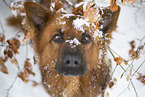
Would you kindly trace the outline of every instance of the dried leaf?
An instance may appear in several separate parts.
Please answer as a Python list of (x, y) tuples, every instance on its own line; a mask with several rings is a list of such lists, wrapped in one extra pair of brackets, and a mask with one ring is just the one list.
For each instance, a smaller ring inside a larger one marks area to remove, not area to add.
[(84, 7), (80, 6), (78, 7), (73, 9), (73, 14), (78, 15), (84, 16), (82, 15), (84, 15), (83, 8)]
[(116, 82), (118, 80), (115, 78), (113, 78), (113, 81)]
[(109, 97), (109, 93), (107, 91), (106, 96), (107, 97)]
[(91, 3), (90, 1), (86, 7), (86, 11), (84, 11), (84, 17), (83, 17), (86, 21), (94, 23), (97, 23), (101, 17), (100, 10), (95, 8), (95, 6), (94, 8), (95, 4), (91, 4)]
[(10, 48), (15, 54), (18, 53), (19, 53), (18, 50), (17, 45), (16, 45), (14, 40), (13, 39), (11, 40), (7, 40), (7, 44), (8, 43)]
[(24, 44), (29, 40), (32, 38), (30, 31), (29, 33), (28, 31), (24, 37), (24, 40), (23, 38), (22, 44)]
[(0, 65), (0, 68), (3, 73), (8, 74), (8, 71), (6, 66), (4, 65)]
[(13, 52), (10, 50), (8, 50), (7, 55), (8, 53), (8, 57), (12, 58), (13, 56)]
[(37, 62), (36, 56), (33, 56), (34, 64), (38, 63)]
[(112, 88), (114, 86), (114, 82), (112, 81), (110, 82), (109, 83), (109, 88)]
[(123, 62), (123, 59), (120, 57), (115, 57), (114, 60), (118, 66), (119, 65)]
[(0, 42), (2, 43), (5, 39), (5, 38), (4, 34), (0, 34)]
[(128, 65), (128, 60), (124, 60), (124, 64), (127, 65)]
[(34, 87), (41, 84), (41, 82), (39, 83), (35, 81), (31, 81), (33, 82), (32, 86)]
[(132, 57), (134, 59), (138, 59), (140, 56), (140, 51), (138, 50), (135, 51), (133, 49), (129, 50), (129, 52), (130, 57)]
[(145, 75), (140, 74), (139, 78), (137, 78), (138, 80), (144, 84), (145, 84)]
[(28, 78), (29, 74), (26, 72), (20, 72), (20, 74), (18, 75), (24, 82), (28, 82), (29, 81)]
[(62, 8), (62, 4), (60, 0), (56, 0), (55, 5), (55, 9), (56, 11)]
[(13, 40), (17, 48), (19, 49), (20, 45), (20, 41), (18, 39), (14, 38)]
[(122, 5), (125, 5), (125, 2), (133, 4), (137, 2), (137, 0), (122, 0), (120, 1), (124, 4)]
[(5, 62), (4, 61), (2, 57), (0, 57), (0, 65), (4, 65)]
[(118, 10), (117, 1), (118, 0), (110, 0), (110, 10), (112, 10), (114, 12)]
[(136, 47), (135, 42), (134, 40), (130, 42), (131, 49), (134, 49)]
[(26, 59), (24, 67), (28, 72), (29, 74), (33, 74), (35, 77), (35, 73), (31, 70), (33, 70), (32, 65), (29, 61), (29, 59)]
[(13, 63), (17, 65), (18, 65), (18, 63), (17, 59), (15, 59), (9, 58), (10, 61), (13, 65)]
[(129, 81), (132, 75), (132, 71), (131, 69), (128, 75), (127, 73), (126, 80)]
[(15, 17), (21, 16), (25, 16), (26, 14), (25, 15), (24, 2), (22, 1), (17, 1), (19, 2), (11, 3), (11, 11)]

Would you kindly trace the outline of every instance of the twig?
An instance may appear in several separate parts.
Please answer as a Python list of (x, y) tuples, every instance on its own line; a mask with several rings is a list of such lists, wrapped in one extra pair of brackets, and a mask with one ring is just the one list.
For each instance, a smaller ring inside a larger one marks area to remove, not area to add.
[[(110, 52), (113, 57), (114, 58), (115, 58), (114, 53), (113, 55), (112, 51), (120, 57), (123, 58), (108, 46)], [(122, 65), (119, 66), (122, 68), (126, 73), (126, 71), (122, 66)], [(123, 59), (123, 60), (124, 60), (125, 59)]]
[(0, 20), (0, 24), (2, 31), (3, 34), (5, 34), (5, 31), (2, 24), (1, 19)]
[(131, 84), (132, 85), (136, 95), (136, 97), (138, 97), (138, 95), (134, 85), (132, 81), (133, 80), (130, 80)]
[[(114, 53), (120, 57), (123, 58), (118, 54), (112, 49), (111, 49), (108, 45), (109, 51), (113, 51), (112, 55)], [(115, 58), (114, 54), (113, 57)]]
[(28, 57), (28, 46), (30, 45), (26, 45), (26, 60)]
[(142, 63), (137, 69), (134, 73), (134, 74), (131, 75), (134, 76), (136, 72), (140, 69), (140, 67), (144, 64), (145, 60), (142, 62)]
[(132, 64), (128, 64), (127, 62), (128, 66), (126, 69), (126, 71), (125, 71), (122, 73), (120, 78), (122, 78), (122, 77), (127, 70), (129, 67), (135, 71), (136, 70), (129, 65), (133, 64), (134, 60), (130, 63)]
[(16, 81), (18, 77), (18, 73), (17, 75), (10, 86), (7, 90), (7, 93), (5, 97), (9, 97), (9, 93), (11, 89)]
[(11, 9), (11, 7), (7, 4), (8, 3), (4, 0), (3, 1), (6, 5), (7, 6)]

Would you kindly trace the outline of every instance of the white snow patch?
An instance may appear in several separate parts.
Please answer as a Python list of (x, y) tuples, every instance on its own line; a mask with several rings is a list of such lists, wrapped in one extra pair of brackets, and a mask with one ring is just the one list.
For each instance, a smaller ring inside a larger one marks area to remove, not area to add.
[(95, 33), (93, 35), (94, 39), (96, 39), (96, 37), (103, 37), (102, 33), (103, 35), (103, 32), (101, 31), (97, 30), (93, 32)]
[(68, 42), (71, 46), (71, 48), (75, 48), (76, 46), (81, 44), (77, 38), (72, 39), (74, 40), (67, 40), (64, 42)]
[(75, 14), (62, 14), (64, 15), (60, 18), (64, 18), (64, 17), (68, 18), (72, 16), (75, 16)]
[(67, 0), (65, 0), (69, 5), (73, 6), (73, 3), (71, 1)]
[(16, 17), (18, 14), (22, 16), (26, 16), (26, 13), (21, 11), (23, 10), (21, 9), (24, 9), (24, 2), (20, 1), (19, 2), (13, 3), (11, 3), (11, 10), (12, 14)]
[(66, 21), (61, 22), (59, 23), (63, 25), (66, 24)]
[(86, 11), (86, 8), (88, 4), (90, 1), (88, 0), (89, 1), (85, 1), (83, 7), (83, 11)]
[(68, 13), (66, 12), (68, 11), (63, 8), (61, 8), (60, 11), (64, 13)]
[(83, 33), (84, 31), (84, 30), (82, 26), (85, 25), (89, 27), (90, 23), (85, 20), (82, 18), (78, 18), (74, 20), (73, 19), (73, 24), (75, 28), (82, 31)]
[(81, 3), (75, 4), (75, 8), (76, 8), (84, 4), (84, 2), (79, 2)]

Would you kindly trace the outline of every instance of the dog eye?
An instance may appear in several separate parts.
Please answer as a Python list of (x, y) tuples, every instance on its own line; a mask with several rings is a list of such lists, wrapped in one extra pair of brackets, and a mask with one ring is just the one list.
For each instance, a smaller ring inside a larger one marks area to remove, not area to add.
[(63, 40), (63, 36), (59, 34), (55, 34), (53, 37), (53, 41), (58, 42), (62, 42)]
[(87, 43), (91, 42), (91, 38), (90, 35), (86, 34), (83, 34), (82, 37), (82, 43)]

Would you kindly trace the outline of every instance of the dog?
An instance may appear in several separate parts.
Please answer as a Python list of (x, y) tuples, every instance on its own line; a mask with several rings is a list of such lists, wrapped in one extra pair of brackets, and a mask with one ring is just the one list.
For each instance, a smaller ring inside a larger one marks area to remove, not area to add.
[(107, 46), (110, 42), (111, 36), (112, 31), (115, 30), (118, 17), (120, 11), (120, 7), (118, 7), (118, 10), (114, 12), (109, 9), (109, 7), (103, 9), (103, 12), (100, 20), (99, 21), (99, 31), (96, 31), (96, 29), (92, 23), (87, 24), (88, 22), (81, 25), (80, 27), (76, 26), (78, 24), (85, 21), (82, 16), (72, 14), (68, 15), (64, 13), (59, 11), (51, 12), (49, 8), (47, 8), (43, 5), (32, 2), (24, 2), (24, 6), (26, 13), (26, 19), (27, 27), (29, 28), (29, 32), (31, 32), (32, 37), (31, 39), (33, 43), (35, 52), (38, 56), (39, 63), (42, 79), (43, 84), (47, 92), (53, 97), (95, 97), (102, 93), (102, 95), (110, 79), (110, 68), (109, 64), (106, 59)]

